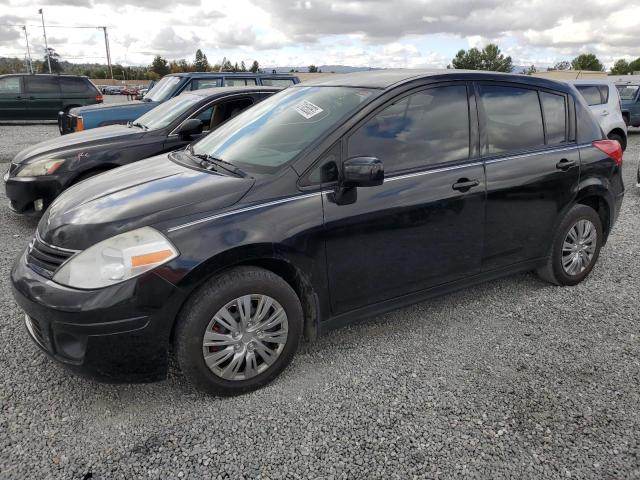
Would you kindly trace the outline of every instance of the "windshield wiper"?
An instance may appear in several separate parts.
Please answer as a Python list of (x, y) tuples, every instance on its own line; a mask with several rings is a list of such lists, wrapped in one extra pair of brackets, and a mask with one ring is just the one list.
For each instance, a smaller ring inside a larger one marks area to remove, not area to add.
[(148, 131), (149, 127), (145, 125), (138, 122), (128, 122), (128, 128), (135, 127), (141, 128)]
[(200, 159), (200, 165), (204, 168), (216, 171), (218, 169), (214, 167), (219, 167), (231, 173), (244, 178), (248, 177), (249, 175), (238, 167), (226, 161), (211, 155), (195, 153), (190, 144), (186, 150), (193, 157)]

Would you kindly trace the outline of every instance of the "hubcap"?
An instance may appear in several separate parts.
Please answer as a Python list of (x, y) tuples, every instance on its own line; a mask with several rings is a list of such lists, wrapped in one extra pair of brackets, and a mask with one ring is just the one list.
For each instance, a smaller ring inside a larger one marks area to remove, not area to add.
[(577, 222), (568, 232), (563, 244), (562, 257), (562, 261), (563, 267), (566, 273), (573, 276), (580, 274), (590, 265), (596, 250), (597, 240), (597, 231), (595, 225), (589, 220), (582, 219)]
[(202, 344), (205, 363), (214, 374), (227, 380), (245, 380), (253, 377), (268, 369), (280, 355), (287, 341), (288, 331), (287, 315), (279, 303), (269, 296), (256, 294), (251, 294), (234, 299), (221, 308), (210, 321), (205, 331)]

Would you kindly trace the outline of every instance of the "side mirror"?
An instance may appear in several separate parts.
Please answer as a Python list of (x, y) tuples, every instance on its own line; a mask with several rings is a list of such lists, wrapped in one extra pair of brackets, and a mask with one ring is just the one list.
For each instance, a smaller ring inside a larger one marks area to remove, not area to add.
[(382, 184), (384, 180), (384, 170), (383, 163), (378, 159), (374, 157), (354, 157), (346, 160), (343, 164), (343, 168), (341, 186), (345, 188), (356, 187), (364, 187), (377, 186)]
[(184, 139), (189, 139), (193, 135), (197, 134), (202, 133), (203, 129), (203, 124), (201, 120), (193, 118), (195, 119), (189, 119), (182, 123), (179, 127), (176, 132), (181, 137)]

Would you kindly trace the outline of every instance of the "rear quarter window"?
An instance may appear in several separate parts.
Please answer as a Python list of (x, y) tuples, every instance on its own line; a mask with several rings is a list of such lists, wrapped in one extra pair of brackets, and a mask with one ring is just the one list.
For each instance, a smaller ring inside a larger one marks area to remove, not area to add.
[(96, 94), (96, 87), (93, 86), (88, 79), (68, 77), (60, 77), (60, 89), (62, 94), (84, 94), (91, 95)]
[(603, 100), (602, 94), (599, 86), (593, 85), (576, 85), (577, 90), (578, 90), (586, 101), (589, 106), (599, 105), (608, 102), (608, 88), (607, 91), (607, 100)]
[(29, 93), (40, 94), (60, 94), (59, 79), (58, 77), (50, 76), (25, 76), (26, 91)]

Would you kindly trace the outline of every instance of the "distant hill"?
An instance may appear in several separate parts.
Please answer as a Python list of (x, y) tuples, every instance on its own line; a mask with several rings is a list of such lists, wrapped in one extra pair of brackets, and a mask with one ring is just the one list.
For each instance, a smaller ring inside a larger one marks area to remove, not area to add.
[[(325, 73), (333, 72), (334, 73), (348, 73), (373, 70), (378, 70), (381, 68), (359, 67), (340, 65), (318, 65), (319, 70)], [(274, 70), (278, 73), (289, 73), (292, 69), (302, 73), (308, 72), (308, 66), (277, 66), (275, 67), (261, 67), (268, 72)]]

